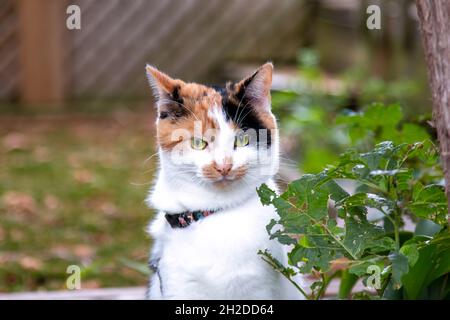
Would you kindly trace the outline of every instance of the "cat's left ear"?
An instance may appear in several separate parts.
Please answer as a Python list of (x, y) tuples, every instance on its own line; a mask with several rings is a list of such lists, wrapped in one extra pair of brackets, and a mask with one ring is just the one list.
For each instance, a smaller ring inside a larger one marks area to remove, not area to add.
[(255, 107), (262, 108), (269, 111), (271, 107), (271, 97), (270, 93), (272, 82), (273, 64), (269, 62), (261, 66), (249, 77), (242, 80), (236, 85), (237, 91), (237, 98), (240, 100), (246, 100), (251, 105)]
[(147, 64), (146, 67), (147, 78), (152, 89), (155, 97), (158, 101), (162, 99), (172, 99), (174, 94), (177, 93), (178, 90), (183, 83), (181, 80), (173, 79), (171, 77), (152, 66)]

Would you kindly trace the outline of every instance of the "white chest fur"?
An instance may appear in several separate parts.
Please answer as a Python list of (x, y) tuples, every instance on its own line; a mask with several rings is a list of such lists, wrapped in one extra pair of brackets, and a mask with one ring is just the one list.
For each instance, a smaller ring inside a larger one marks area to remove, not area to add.
[(152, 277), (150, 285), (150, 298), (162, 299), (277, 299), (288, 298), (285, 280), (258, 256), (258, 250), (268, 249), (274, 256), (283, 261), (285, 257), (284, 249), (278, 242), (270, 240), (265, 227), (276, 214), (272, 207), (263, 207), (255, 193), (252, 197), (244, 202), (239, 206), (223, 210), (192, 224), (186, 228), (171, 228), (165, 219), (164, 212), (160, 212), (155, 220), (150, 226), (149, 230), (155, 241), (153, 252), (153, 257), (158, 259), (158, 273)]

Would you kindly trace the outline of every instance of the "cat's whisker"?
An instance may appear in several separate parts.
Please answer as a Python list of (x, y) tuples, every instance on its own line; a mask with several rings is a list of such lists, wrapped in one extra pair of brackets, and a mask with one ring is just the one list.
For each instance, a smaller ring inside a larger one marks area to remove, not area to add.
[(252, 103), (256, 99), (254, 98), (253, 98), (248, 101), (247, 102), (242, 108), (242, 110), (236, 122), (238, 126), (240, 126), (245, 118), (252, 110), (251, 107), (247, 112), (243, 118), (241, 119), (242, 114), (247, 106)]
[(238, 104), (236, 111), (235, 116), (233, 120), (236, 124), (237, 123), (236, 118), (239, 112), (240, 104), (241, 106), (242, 102), (246, 95), (246, 92), (244, 92), (244, 93)]
[(278, 155), (280, 156), (278, 156), (280, 160), (283, 160), (288, 161), (292, 163), (296, 163), (296, 164), (299, 162), (292, 159), (282, 156)]
[(142, 183), (130, 182), (130, 185), (137, 186), (145, 186), (150, 185), (153, 183), (151, 182)]
[(298, 164), (286, 163), (280, 161), (279, 167), (280, 166), (281, 168), (281, 166), (285, 167), (294, 168), (298, 169)]
[(147, 162), (153, 158), (155, 156), (159, 154), (158, 150), (156, 153), (155, 151), (155, 153), (151, 155), (147, 158), (144, 160), (143, 165), (147, 164)]

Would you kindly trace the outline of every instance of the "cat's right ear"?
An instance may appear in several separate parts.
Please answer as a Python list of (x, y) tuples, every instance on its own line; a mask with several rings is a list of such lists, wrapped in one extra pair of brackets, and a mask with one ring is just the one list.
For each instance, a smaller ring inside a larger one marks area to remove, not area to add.
[(179, 89), (182, 82), (178, 80), (173, 79), (166, 74), (160, 71), (156, 68), (148, 64), (146, 66), (146, 72), (149, 83), (152, 89), (154, 95), (157, 101), (164, 99), (171, 99), (177, 96), (178, 89)]

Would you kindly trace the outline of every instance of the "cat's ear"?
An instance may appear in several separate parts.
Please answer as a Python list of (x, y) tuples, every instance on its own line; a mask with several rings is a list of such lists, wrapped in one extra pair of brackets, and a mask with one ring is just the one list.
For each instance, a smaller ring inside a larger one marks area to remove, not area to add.
[(262, 108), (270, 111), (271, 105), (271, 100), (270, 91), (272, 83), (273, 63), (268, 62), (258, 68), (251, 76), (244, 79), (239, 82), (236, 86), (237, 92), (237, 96), (239, 100), (245, 99), (245, 100), (249, 101), (248, 103), (256, 107)]
[(183, 81), (173, 79), (166, 74), (160, 71), (156, 68), (148, 64), (147, 63), (146, 68), (147, 77), (152, 90), (155, 97), (158, 101), (162, 99), (171, 99), (175, 94), (176, 96), (179, 88)]

